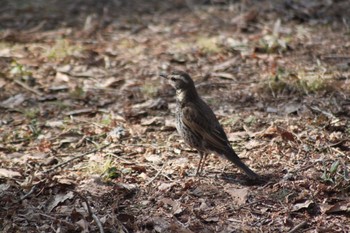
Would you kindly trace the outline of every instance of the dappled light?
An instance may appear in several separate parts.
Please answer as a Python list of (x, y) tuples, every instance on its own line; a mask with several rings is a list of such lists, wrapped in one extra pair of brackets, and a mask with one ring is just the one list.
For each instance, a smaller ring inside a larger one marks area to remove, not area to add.
[[(345, 0), (314, 0), (308, 1), (286, 0), (176, 0), (172, 1), (142, 0), (3, 0), (0, 10), (0, 232), (262, 232), (350, 232), (350, 176), (350, 2)], [(181, 91), (188, 87), (197, 91), (207, 106), (197, 99), (193, 101)], [(182, 76), (169, 77), (176, 69), (186, 72), (192, 79)], [(178, 121), (179, 135), (176, 129), (176, 114)]]

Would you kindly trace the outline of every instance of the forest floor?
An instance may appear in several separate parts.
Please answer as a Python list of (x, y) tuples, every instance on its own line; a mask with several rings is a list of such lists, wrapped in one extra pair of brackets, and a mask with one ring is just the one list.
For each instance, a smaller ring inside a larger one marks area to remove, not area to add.
[[(258, 232), (350, 232), (350, 137), (350, 2), (345, 0), (201, 1), (190, 0), (160, 1), (35, 0), (31, 1), (4, 0), (0, 9), (0, 232)], [(185, 70), (194, 78), (199, 93), (213, 109), (224, 128), (233, 147), (245, 163), (265, 179), (264, 184), (251, 184), (243, 173), (233, 165), (214, 155), (209, 156), (203, 174), (199, 177), (194, 176), (199, 159), (197, 152), (185, 145), (174, 128), (174, 91), (164, 79), (158, 77), (160, 72), (169, 72), (175, 69)]]

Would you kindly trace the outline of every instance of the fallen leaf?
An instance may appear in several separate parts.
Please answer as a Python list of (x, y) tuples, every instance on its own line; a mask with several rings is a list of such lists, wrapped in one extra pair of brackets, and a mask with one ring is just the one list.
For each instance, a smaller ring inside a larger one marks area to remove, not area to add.
[(0, 184), (0, 193), (3, 193), (11, 187), (9, 184)]
[(125, 80), (123, 78), (119, 78), (111, 77), (107, 79), (101, 83), (101, 87), (106, 88), (115, 88), (125, 83)]
[(238, 57), (234, 57), (234, 58), (228, 60), (222, 63), (218, 64), (213, 67), (213, 71), (222, 71), (227, 69), (231, 67), (236, 64), (237, 60)]
[(230, 195), (233, 200), (237, 205), (241, 205), (246, 203), (248, 197), (249, 189), (247, 188), (236, 188), (226, 187), (225, 186), (224, 191)]
[(286, 114), (297, 113), (301, 107), (302, 106), (298, 103), (289, 103), (291, 104), (287, 104), (284, 109), (284, 111)]
[(211, 216), (209, 217), (203, 217), (204, 220), (209, 223), (212, 222), (218, 222), (219, 221), (219, 217), (215, 216)]
[(175, 187), (175, 183), (163, 183), (165, 182), (161, 183), (158, 187), (158, 190), (163, 191), (169, 191), (174, 185)]
[(0, 168), (0, 177), (6, 177), (10, 178), (19, 177), (22, 175), (19, 172), (3, 168)]
[(286, 130), (279, 127), (278, 128), (279, 132), (283, 140), (288, 141), (295, 141), (295, 136), (290, 132)]
[(349, 214), (350, 212), (350, 202), (348, 201), (342, 201), (335, 204), (329, 208), (324, 212), (327, 214)]
[(74, 197), (74, 193), (71, 191), (65, 194), (60, 193), (60, 194), (55, 195), (54, 199), (47, 205), (47, 209), (49, 213), (50, 212), (59, 204), (69, 199), (72, 199)]
[(78, 115), (89, 114), (96, 113), (97, 110), (94, 108), (86, 108), (82, 109), (79, 109), (67, 112), (64, 114), (69, 116), (72, 115)]
[(246, 149), (250, 150), (261, 146), (263, 143), (256, 140), (250, 140), (249, 142), (244, 145)]
[(64, 122), (61, 120), (58, 120), (54, 121), (47, 121), (45, 124), (45, 126), (52, 128), (59, 128), (63, 126), (64, 126)]
[(0, 80), (0, 89), (4, 87), (7, 83), (5, 80), (1, 79)]
[(305, 202), (296, 204), (293, 206), (292, 211), (295, 212), (303, 209), (307, 209), (310, 208), (310, 205), (314, 204), (314, 201), (310, 200), (306, 200)]
[(158, 165), (163, 163), (163, 159), (160, 155), (154, 154), (149, 154), (151, 155), (146, 155), (143, 157), (147, 160), (145, 161), (151, 162)]
[(74, 224), (76, 224), (82, 228), (81, 232), (85, 233), (86, 231), (86, 233), (89, 232), (89, 224), (85, 219), (81, 219)]
[(56, 74), (56, 80), (58, 81), (65, 82), (69, 82), (70, 78), (70, 76), (64, 73), (58, 72)]
[(164, 198), (160, 200), (160, 202), (172, 208), (171, 209), (172, 214), (177, 215), (175, 214), (180, 214), (183, 210), (182, 206), (181, 208), (181, 203), (177, 201), (173, 200), (169, 198)]
[(273, 107), (268, 106), (266, 109), (266, 112), (269, 113), (277, 113), (278, 111), (278, 109)]
[(24, 102), (26, 98), (25, 97), (23, 94), (18, 94), (13, 96), (12, 96), (5, 100), (0, 103), (0, 107), (1, 106), (5, 108), (14, 108), (18, 106)]
[(220, 72), (214, 72), (216, 73), (211, 73), (211, 76), (216, 77), (224, 78), (225, 79), (236, 80), (235, 76), (230, 73)]
[(141, 121), (141, 125), (144, 126), (156, 125), (160, 125), (163, 121), (163, 118), (161, 117), (154, 117), (150, 119), (142, 119)]

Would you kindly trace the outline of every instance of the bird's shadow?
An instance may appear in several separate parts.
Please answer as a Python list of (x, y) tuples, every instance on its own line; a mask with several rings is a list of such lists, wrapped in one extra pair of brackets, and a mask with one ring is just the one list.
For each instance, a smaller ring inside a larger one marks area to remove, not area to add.
[[(257, 179), (254, 179), (250, 178), (244, 174), (234, 173), (230, 173), (224, 172), (226, 173), (217, 173), (213, 172), (215, 173), (215, 178), (223, 180), (228, 183), (241, 184), (239, 185), (246, 186), (261, 186), (271, 182), (275, 182), (281, 178), (275, 175), (277, 174), (265, 174), (261, 176)], [(209, 177), (212, 175), (208, 175)]]

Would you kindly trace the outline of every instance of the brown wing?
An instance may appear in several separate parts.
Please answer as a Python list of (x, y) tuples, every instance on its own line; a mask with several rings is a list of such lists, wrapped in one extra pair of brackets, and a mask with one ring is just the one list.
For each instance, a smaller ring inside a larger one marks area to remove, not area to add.
[(195, 105), (191, 104), (182, 108), (182, 120), (185, 125), (195, 134), (200, 136), (204, 141), (209, 146), (214, 150), (218, 152), (226, 151), (228, 144), (226, 136), (224, 132), (218, 122), (216, 118), (210, 119), (212, 117), (207, 117), (214, 115), (211, 113), (206, 115), (205, 113), (199, 111)]
[(206, 148), (213, 151), (225, 156), (229, 160), (235, 164), (244, 171), (245, 171), (248, 176), (254, 179), (260, 178), (259, 176), (247, 166), (244, 164), (233, 150), (228, 141), (225, 133), (220, 125), (211, 109), (206, 109), (206, 111), (200, 111), (197, 106), (191, 103), (186, 106), (182, 108), (182, 120), (185, 125), (195, 134), (199, 136), (203, 139), (206, 144)]

